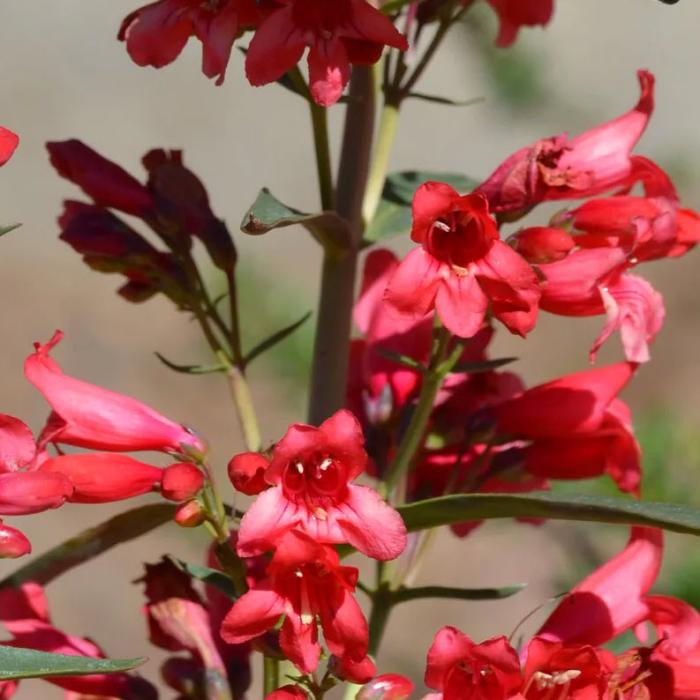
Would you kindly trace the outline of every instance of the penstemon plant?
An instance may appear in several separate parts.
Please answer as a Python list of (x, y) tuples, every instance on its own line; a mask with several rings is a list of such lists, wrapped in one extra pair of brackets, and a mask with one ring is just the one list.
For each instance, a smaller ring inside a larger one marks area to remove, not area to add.
[[(246, 449), (228, 462), (228, 484), (216, 483), (207, 437), (132, 398), (65, 373), (56, 359), (64, 333), (50, 328), (25, 361), (25, 377), (46, 399), (49, 418), (36, 434), (18, 417), (0, 414), (0, 516), (28, 515), (70, 504), (102, 504), (156, 494), (157, 500), (131, 507), (22, 565), (0, 581), (0, 618), (11, 638), (0, 644), (0, 698), (12, 698), (22, 678), (42, 678), (64, 689), (68, 698), (230, 700), (246, 696), (254, 674), (260, 675), (266, 700), (321, 700), (329, 691), (360, 700), (406, 700), (414, 691), (413, 682), (377, 661), (393, 608), (419, 599), (496, 600), (516, 594), (522, 586), (478, 589), (412, 584), (436, 528), (448, 525), (457, 538), (471, 537), (484, 519), (579, 520), (628, 525), (628, 545), (566, 593), (534, 634), (477, 640), (438, 619), (425, 644), (427, 697), (449, 700), (690, 700), (700, 697), (700, 613), (681, 599), (649, 593), (662, 567), (663, 530), (700, 535), (700, 509), (641, 500), (641, 457), (629, 409), (618, 396), (646, 361), (664, 320), (663, 297), (634, 269), (646, 262), (683, 256), (700, 241), (700, 216), (682, 205), (671, 179), (659, 165), (634, 150), (654, 111), (654, 75), (640, 69), (638, 102), (621, 115), (575, 136), (545, 137), (509, 155), (482, 183), (462, 174), (387, 171), (400, 114), (407, 99), (451, 102), (418, 90), (418, 83), (451, 29), (468, 18), (475, 0), (158, 0), (127, 15), (118, 34), (135, 64), (161, 68), (174, 61), (193, 35), (203, 44), (202, 73), (223, 85), (235, 41), (251, 85), (279, 84), (309, 104), (319, 196), (317, 211), (301, 212), (263, 188), (242, 219), (241, 232), (254, 236), (294, 224), (305, 228), (324, 250), (306, 422), (292, 423), (273, 445), (264, 442), (248, 379), (249, 364), (302, 327), (309, 315), (251, 344), (239, 315), (239, 260), (231, 232), (211, 207), (206, 189), (178, 151), (155, 148), (142, 156), (146, 177), (136, 177), (77, 139), (46, 144), (56, 173), (80, 188), (85, 198), (64, 202), (59, 234), (93, 270), (121, 276), (120, 296), (137, 304), (161, 294), (200, 328), (211, 356), (199, 364), (181, 365), (159, 356), (174, 372), (220, 375), (228, 384)], [(52, 622), (44, 587), (88, 560), (166, 523), (207, 530), (209, 543), (198, 562), (187, 562), (157, 551), (142, 575), (149, 640), (171, 655), (162, 663), (160, 690), (136, 671), (144, 659), (109, 660), (95, 642), (63, 632)], [(515, 359), (490, 356), (496, 332), (529, 336), (542, 312), (567, 317), (601, 316), (602, 329), (589, 350), (593, 366), (528, 389), (510, 366)], [(487, 0), (499, 19), (498, 46), (511, 45), (522, 27), (548, 24), (555, 0)], [(549, 492), (551, 482), (589, 479), (606, 474), (624, 497), (565, 496)], [(0, 521), (0, 556), (11, 560), (29, 555), (32, 546), (20, 529)], [(330, 153), (327, 112), (346, 105), (340, 154)], [(619, 333), (623, 359), (607, 366), (595, 365), (598, 349)], [(345, 558), (357, 553), (375, 562), (375, 575), (364, 581)], [(382, 246), (390, 237), (409, 234), (414, 245), (402, 259)], [(19, 141), (13, 132), (0, 128), (0, 166), (9, 160)], [(208, 279), (213, 266), (227, 290), (217, 297)], [(167, 454), (170, 466), (156, 467), (142, 452)], [(608, 644), (632, 630), (637, 639), (617, 647)], [(546, 202), (561, 203), (555, 214), (542, 214)]]

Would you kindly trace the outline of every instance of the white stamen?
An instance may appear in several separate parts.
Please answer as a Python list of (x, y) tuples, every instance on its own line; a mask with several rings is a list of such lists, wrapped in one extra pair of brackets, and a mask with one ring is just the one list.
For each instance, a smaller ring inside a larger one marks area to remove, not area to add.
[(577, 678), (581, 675), (582, 671), (575, 669), (564, 671), (553, 674), (553, 679), (555, 684), (559, 685), (563, 685), (569, 683)]
[(294, 573), (295, 576), (299, 578), (303, 578), (303, 572), (300, 570), (296, 570)]
[(294, 466), (297, 471), (299, 474), (303, 474), (305, 470), (303, 464), (299, 462), (295, 462)]
[(325, 471), (333, 464), (333, 460), (331, 458), (327, 458), (323, 460), (324, 461), (320, 464), (319, 468), (321, 471)]
[(434, 223), (434, 227), (442, 230), (446, 232), (450, 232), (452, 230), (451, 229), (448, 224), (447, 224), (439, 220)]

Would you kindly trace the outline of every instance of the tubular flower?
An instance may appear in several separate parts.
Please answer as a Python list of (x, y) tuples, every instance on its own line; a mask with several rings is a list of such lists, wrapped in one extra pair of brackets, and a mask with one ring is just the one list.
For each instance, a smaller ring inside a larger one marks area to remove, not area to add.
[(300, 61), (305, 49), (309, 47), (308, 60), (311, 95), (318, 104), (329, 107), (338, 101), (349, 79), (351, 64), (368, 65), (378, 62), (385, 45), (404, 50), (408, 48), (405, 37), (399, 33), (392, 22), (365, 0), (281, 0), (280, 7), (272, 11), (261, 23), (252, 39), (246, 58), (246, 73), (250, 83), (257, 86), (276, 81)]
[(525, 336), (535, 325), (540, 292), (537, 277), (529, 264), (509, 246), (500, 240), (496, 224), (490, 215), (487, 200), (480, 194), (461, 195), (445, 183), (427, 182), (418, 189), (413, 200), (413, 225), (411, 238), (423, 246), (410, 252), (393, 275), (386, 291), (386, 300), (398, 313), (420, 319), (433, 308), (450, 332), (461, 337), (471, 337), (481, 329), (490, 303), (493, 314), (512, 332)]
[(253, 26), (258, 21), (258, 12), (255, 0), (159, 0), (136, 10), (128, 15), (123, 21), (118, 34), (119, 40), (126, 42), (127, 51), (134, 62), (139, 65), (160, 68), (173, 62), (179, 55), (190, 37), (196, 36), (203, 45), (202, 72), (209, 78), (217, 78), (216, 85), (222, 85), (234, 41), (244, 28)]
[(122, 451), (155, 450), (175, 453), (190, 450), (201, 451), (205, 449), (201, 440), (185, 428), (171, 421), (139, 401), (66, 375), (51, 357), (49, 352), (63, 339), (63, 333), (58, 330), (46, 345), (35, 344), (36, 351), (25, 361), (25, 376), (44, 396), (53, 410), (40, 442), (44, 443), (55, 442), (95, 449)]
[(638, 71), (641, 94), (635, 107), (623, 115), (571, 139), (565, 134), (541, 140), (512, 154), (476, 189), (488, 199), (492, 212), (524, 211), (544, 200), (577, 199), (601, 193), (618, 186), (628, 185), (633, 172), (631, 151), (645, 129), (654, 107), (654, 77), (649, 71)]
[(282, 534), (294, 528), (300, 529), (321, 543), (349, 543), (368, 556), (382, 560), (392, 559), (398, 556), (406, 546), (406, 529), (400, 515), (384, 501), (374, 489), (349, 483), (364, 471), (367, 461), (361, 426), (349, 411), (340, 410), (318, 428), (301, 424), (293, 424), (274, 449), (264, 477), (273, 487), (261, 493), (242, 519), (239, 534), (238, 551), (241, 556), (251, 556), (273, 548), (276, 541)]
[[(41, 585), (31, 582), (16, 588), (9, 587), (0, 590), (0, 621), (12, 636), (12, 640), (3, 644), (53, 653), (101, 658), (105, 657), (103, 651), (90, 640), (69, 635), (54, 626), (49, 615), (48, 604)], [(124, 700), (155, 700), (158, 694), (152, 685), (140, 677), (124, 673), (71, 676), (45, 678), (49, 682), (78, 695), (120, 698)], [(0, 697), (11, 697), (3, 694), (5, 689), (0, 682)]]
[(499, 17), (500, 26), (496, 44), (501, 47), (509, 47), (516, 39), (521, 26), (547, 25), (551, 19), (554, 9), (554, 0), (487, 0)]
[(619, 363), (605, 367), (575, 373), (525, 391), (521, 395), (493, 407), (491, 413), (500, 432), (516, 440), (529, 442), (513, 449), (522, 453), (525, 469), (535, 476), (558, 479), (583, 479), (607, 473), (623, 491), (637, 493), (640, 480), (640, 450), (633, 434), (629, 410), (625, 404), (616, 397), (632, 376), (635, 368), (632, 363)]
[(368, 644), (368, 626), (360, 607), (352, 595), (358, 578), (358, 569), (340, 565), (338, 556), (333, 548), (320, 544), (301, 532), (291, 531), (282, 537), (267, 569), (267, 576), (236, 601), (224, 620), (221, 629), (221, 635), (228, 644), (239, 644), (259, 636), (276, 626), (280, 618), (284, 616), (280, 634), (280, 645), (285, 655), (304, 673), (311, 673), (317, 668), (319, 658), (318, 624), (322, 629), (327, 647), (336, 657), (358, 663), (366, 659)]
[(12, 131), (4, 127), (0, 127), (0, 166), (4, 165), (12, 156), (19, 143), (19, 137)]
[(425, 677), (425, 684), (429, 687), (442, 692), (442, 699), (447, 700), (504, 700), (514, 697), (521, 687), (522, 681), (518, 656), (505, 637), (497, 637), (477, 644), (456, 628), (447, 626), (438, 631), (428, 653)]

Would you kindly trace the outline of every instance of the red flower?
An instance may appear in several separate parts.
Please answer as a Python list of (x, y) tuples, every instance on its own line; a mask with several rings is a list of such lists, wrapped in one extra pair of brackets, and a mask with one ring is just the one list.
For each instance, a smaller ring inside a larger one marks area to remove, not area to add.
[(99, 205), (113, 208), (140, 217), (153, 207), (152, 197), (144, 186), (119, 166), (105, 158), (79, 140), (73, 139), (61, 142), (50, 142), (46, 144), (52, 164), (61, 176), (77, 185)]
[(301, 424), (293, 424), (275, 448), (264, 478), (274, 487), (260, 494), (242, 519), (239, 534), (238, 549), (240, 556), (251, 556), (273, 548), (277, 539), (284, 533), (294, 528), (302, 530), (319, 542), (328, 543), (348, 542), (368, 556), (381, 560), (394, 559), (406, 546), (406, 530), (400, 515), (380, 498), (378, 493), (370, 488), (349, 483), (364, 471), (367, 461), (361, 426), (350, 412), (341, 409), (318, 428)]
[(490, 302), (493, 314), (513, 332), (523, 336), (534, 327), (537, 313), (537, 303), (540, 294), (536, 275), (528, 263), (509, 246), (500, 240), (496, 223), (490, 216), (486, 199), (480, 194), (460, 195), (446, 183), (428, 182), (419, 188), (414, 196), (412, 239), (423, 245), (408, 254), (390, 280), (385, 298), (399, 313), (419, 319), (434, 308), (445, 326), (454, 334), (463, 337), (471, 337), (481, 329)]
[(547, 25), (551, 18), (554, 8), (554, 0), (487, 0), (498, 15), (500, 24), (499, 32), (496, 42), (498, 46), (505, 47), (510, 46), (516, 39), (521, 26)]
[(520, 690), (522, 680), (518, 656), (505, 637), (498, 637), (476, 644), (466, 635), (455, 628), (447, 626), (438, 631), (428, 653), (425, 677), (425, 683), (428, 687), (441, 691), (444, 700), (507, 700)]
[(527, 440), (530, 444), (515, 449), (522, 450), (525, 469), (535, 476), (558, 479), (583, 479), (606, 473), (613, 478), (621, 490), (636, 493), (639, 487), (640, 475), (640, 449), (633, 435), (629, 410), (625, 404), (615, 398), (632, 376), (635, 366), (629, 363), (620, 363), (606, 367), (575, 373), (525, 391), (519, 396), (495, 406), (491, 410), (500, 432), (516, 440)]
[[(8, 587), (0, 590), (0, 620), (11, 634), (12, 640), (3, 644), (14, 647), (33, 649), (53, 653), (101, 658), (105, 657), (103, 651), (90, 640), (69, 635), (54, 626), (49, 616), (47, 601), (42, 587), (30, 581), (17, 588)], [(157, 694), (152, 685), (140, 677), (125, 673), (78, 676), (51, 677), (46, 680), (68, 691), (88, 696), (117, 697), (126, 700), (155, 700)], [(0, 698), (11, 697), (2, 693), (9, 688), (0, 682)]]
[(600, 645), (605, 643), (648, 618), (650, 610), (645, 597), (659, 573), (663, 551), (663, 536), (662, 531), (650, 528), (635, 527), (624, 550), (604, 564), (577, 585), (552, 613), (537, 634), (544, 639), (566, 643)]
[(524, 670), (524, 687), (522, 693), (527, 700), (547, 700), (560, 697), (569, 700), (602, 700), (607, 697), (608, 682), (616, 666), (615, 656), (609, 651), (589, 646), (566, 645), (536, 637), (527, 644), (527, 658)]
[(134, 62), (141, 66), (151, 66), (159, 68), (171, 63), (177, 58), (191, 36), (196, 36), (203, 45), (202, 71), (209, 78), (217, 77), (217, 86), (223, 83), (233, 43), (243, 28), (251, 26), (257, 22), (258, 16), (255, 0), (160, 0), (134, 11), (125, 18), (119, 30), (118, 39), (126, 42), (127, 51)]
[(19, 143), (19, 138), (15, 133), (4, 127), (0, 127), (0, 166), (4, 165), (12, 156)]
[(318, 638), (318, 623), (322, 628), (326, 644), (330, 652), (341, 659), (347, 657), (356, 663), (364, 660), (367, 654), (368, 625), (359, 606), (352, 595), (358, 578), (358, 569), (340, 565), (338, 556), (334, 549), (316, 542), (302, 532), (292, 531), (282, 537), (267, 569), (267, 576), (235, 602), (222, 624), (221, 635), (229, 644), (239, 644), (257, 637), (276, 626), (280, 618), (284, 615), (280, 636), (280, 645), (286, 656), (304, 673), (312, 673), (318, 665), (320, 650)]
[(62, 340), (63, 332), (57, 331), (47, 345), (35, 344), (36, 351), (25, 361), (25, 374), (28, 380), (39, 389), (54, 410), (43, 433), (42, 443), (56, 442), (96, 449), (123, 451), (157, 450), (175, 453), (190, 450), (203, 451), (205, 447), (199, 438), (185, 428), (171, 421), (139, 401), (66, 375), (48, 353)]
[(0, 515), (24, 515), (37, 513), (62, 506), (69, 499), (73, 492), (73, 487), (70, 481), (64, 475), (39, 471), (0, 473)]
[(83, 453), (63, 455), (48, 459), (42, 463), (39, 474), (64, 475), (73, 486), (73, 490), (68, 500), (75, 503), (106, 503), (130, 498), (150, 492), (160, 483), (163, 473), (161, 469), (139, 461), (128, 456), (108, 453)]
[(603, 192), (617, 186), (628, 185), (633, 172), (631, 151), (645, 129), (653, 108), (653, 96), (654, 76), (647, 71), (638, 71), (641, 95), (636, 106), (625, 114), (569, 140), (566, 134), (541, 140), (516, 152), (507, 158), (477, 190), (486, 196), (493, 212), (526, 210), (544, 200), (581, 198)]
[(364, 0), (280, 0), (282, 6), (270, 13), (261, 23), (252, 39), (246, 58), (246, 74), (252, 85), (261, 85), (275, 81), (296, 65), (302, 58), (305, 48), (309, 47), (308, 62), (312, 97), (319, 105), (330, 106), (338, 101), (349, 78), (351, 64), (368, 65), (378, 61), (385, 45), (405, 50), (408, 44), (390, 20)]

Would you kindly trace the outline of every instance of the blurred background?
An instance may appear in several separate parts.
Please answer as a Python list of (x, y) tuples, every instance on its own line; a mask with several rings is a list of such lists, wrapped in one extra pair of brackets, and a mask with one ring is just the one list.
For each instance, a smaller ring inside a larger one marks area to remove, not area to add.
[[(218, 376), (192, 377), (172, 373), (155, 359), (156, 349), (178, 364), (209, 360), (195, 325), (159, 297), (139, 306), (126, 303), (114, 294), (119, 280), (91, 272), (68, 246), (59, 241), (56, 221), (63, 200), (79, 193), (49, 167), (44, 142), (77, 137), (142, 179), (141, 155), (153, 147), (184, 148), (185, 161), (208, 186), (214, 210), (234, 230), (261, 186), (268, 186), (283, 202), (308, 211), (318, 207), (306, 105), (295, 96), (274, 86), (256, 90), (243, 81), (241, 56), (235, 50), (224, 86), (217, 88), (200, 73), (200, 46), (192, 41), (176, 64), (158, 71), (136, 67), (115, 37), (121, 20), (139, 0), (38, 0), (2, 3), (0, 123), (20, 133), (22, 144), (9, 165), (0, 171), (0, 224), (23, 223), (0, 242), (2, 318), (1, 411), (20, 417), (38, 432), (47, 416), (47, 405), (22, 376), (22, 362), (36, 340), (46, 341), (58, 327), (67, 335), (55, 355), (67, 372), (146, 401), (170, 417), (193, 425), (210, 439), (219, 471), (242, 445), (225, 384)], [(700, 207), (700, 92), (698, 88), (700, 4), (689, 0), (670, 7), (653, 0), (558, 0), (550, 27), (524, 31), (512, 50), (492, 49), (496, 28), (491, 11), (479, 12), (480, 31), (455, 29), (418, 89), (456, 99), (483, 98), (478, 104), (462, 108), (407, 102), (393, 158), (393, 167), (461, 172), (480, 179), (519, 146), (562, 131), (578, 132), (627, 110), (638, 100), (636, 69), (649, 68), (657, 77), (657, 108), (637, 151), (656, 160), (673, 175), (686, 207)], [(554, 523), (536, 527), (491, 522), (463, 541), (441, 532), (424, 567), (419, 581), (473, 587), (528, 582), (527, 590), (502, 603), (415, 602), (400, 607), (385, 641), (379, 668), (421, 676), (427, 649), (438, 626), (453, 623), (477, 639), (510, 631), (526, 614), (577, 580), (625, 542), (624, 528)], [(700, 307), (696, 252), (676, 261), (651, 263), (642, 272), (666, 298), (667, 323), (652, 349), (653, 361), (642, 369), (626, 396), (634, 409), (639, 437), (645, 449), (645, 497), (698, 503), (700, 393), (697, 360), (700, 349)], [(160, 655), (147, 646), (139, 586), (132, 585), (145, 561), (155, 561), (165, 551), (193, 561), (204, 544), (199, 535), (167, 526), (59, 579), (47, 590), (56, 623), (70, 633), (94, 637), (111, 656), (150, 655), (144, 674), (157, 680)], [(244, 334), (248, 346), (315, 307), (320, 257), (316, 245), (299, 229), (284, 229), (256, 239), (238, 235)], [(303, 420), (312, 323), (252, 369), (253, 388), (266, 442), (279, 438), (290, 421)], [(603, 319), (575, 320), (544, 316), (527, 343), (500, 334), (495, 352), (522, 358), (516, 366), (530, 385), (586, 367), (588, 349)], [(69, 506), (47, 514), (12, 521), (27, 532), (37, 553), (131, 505)], [(670, 535), (663, 590), (699, 603), (700, 547), (691, 539)], [(23, 682), (18, 698), (58, 698), (60, 692), (38, 681)], [(615, 338), (600, 357), (600, 363), (622, 356)], [(343, 107), (332, 110), (333, 140), (337, 144)], [(603, 483), (574, 486), (577, 491), (607, 491)], [(2, 562), (0, 577), (16, 565)]]

